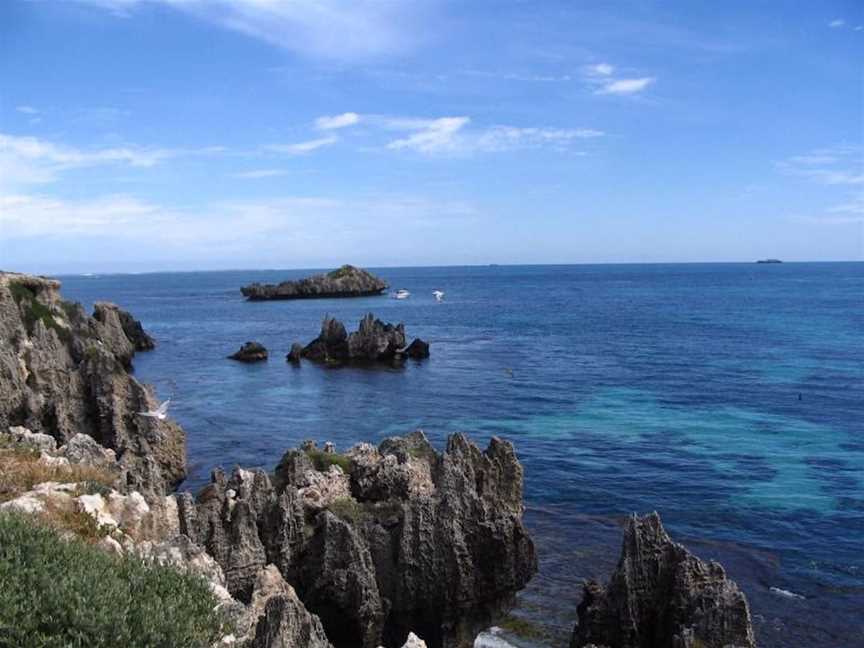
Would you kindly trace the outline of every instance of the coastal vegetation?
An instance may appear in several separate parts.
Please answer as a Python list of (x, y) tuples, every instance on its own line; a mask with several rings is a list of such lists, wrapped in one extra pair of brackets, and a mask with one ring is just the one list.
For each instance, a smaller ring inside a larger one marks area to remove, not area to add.
[(28, 516), (0, 513), (0, 648), (97, 648), (111, 646), (138, 648), (160, 646), (209, 647), (226, 633), (226, 621), (216, 609), (217, 602), (201, 577), (143, 561), (133, 556), (115, 556), (75, 539), (65, 539), (55, 530), (37, 523)]
[(316, 470), (320, 472), (326, 472), (331, 465), (337, 465), (345, 473), (351, 473), (351, 459), (346, 455), (334, 452), (328, 452), (315, 448), (306, 449), (306, 453)]

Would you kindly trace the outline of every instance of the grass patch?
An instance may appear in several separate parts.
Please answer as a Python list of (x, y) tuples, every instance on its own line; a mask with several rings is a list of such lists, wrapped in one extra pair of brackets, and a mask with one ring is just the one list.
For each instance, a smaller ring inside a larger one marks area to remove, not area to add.
[(507, 615), (498, 625), (503, 629), (517, 636), (527, 639), (535, 639), (533, 640), (548, 638), (549, 634), (546, 630), (537, 624), (517, 616), (511, 615)]
[(117, 477), (112, 471), (105, 467), (89, 466), (78, 464), (71, 464), (67, 466), (50, 466), (39, 462), (39, 452), (26, 447), (16, 446), (0, 448), (0, 502), (8, 501), (31, 489), (37, 484), (51, 481), (65, 483), (83, 483), (89, 489), (95, 489), (97, 484), (103, 488), (110, 488), (115, 485)]
[(327, 276), (332, 279), (336, 280), (341, 279), (345, 277), (351, 276), (356, 270), (353, 266), (349, 265), (344, 265), (339, 268), (328, 273)]
[(0, 648), (105, 648), (119, 646), (130, 648), (180, 647), (207, 648), (229, 631), (222, 614), (216, 610), (217, 602), (204, 580), (199, 576), (182, 573), (170, 567), (144, 564), (139, 558), (114, 556), (81, 542), (62, 540), (54, 530), (35, 523), (27, 516), (3, 514), (0, 518)]
[(326, 508), (345, 521), (351, 523), (356, 523), (365, 517), (366, 512), (362, 504), (349, 497), (345, 497), (334, 500)]
[(22, 283), (16, 282), (10, 282), (8, 285), (10, 291), (16, 303), (20, 305), (22, 301), (29, 300), (34, 300), (37, 294), (28, 286)]
[(310, 450), (305, 451), (312, 462), (316, 470), (320, 472), (326, 472), (331, 465), (338, 465), (346, 474), (351, 472), (351, 458), (345, 455), (337, 453), (328, 453), (318, 449)]
[(46, 328), (54, 330), (63, 342), (67, 342), (72, 338), (68, 329), (57, 322), (49, 308), (37, 300), (35, 291), (23, 283), (13, 282), (8, 286), (13, 297), (19, 307), (25, 326), (29, 335), (33, 334), (37, 322), (42, 321)]

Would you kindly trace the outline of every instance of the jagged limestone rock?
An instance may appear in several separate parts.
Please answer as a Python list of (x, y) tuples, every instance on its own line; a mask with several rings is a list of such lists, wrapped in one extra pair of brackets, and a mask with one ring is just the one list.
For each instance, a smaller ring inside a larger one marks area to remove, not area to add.
[[(433, 647), (470, 646), (477, 633), (509, 609), (515, 592), (524, 586), (536, 570), (535, 548), (522, 523), (522, 469), (510, 444), (494, 438), (483, 452), (461, 435), (450, 436), (445, 453), (436, 452), (421, 431), (404, 437), (385, 440), (377, 449), (362, 443), (344, 455), (320, 451), (312, 443), (286, 453), (271, 479), (265, 472), (236, 470), (229, 478), (215, 470), (211, 484), (194, 499), (184, 494), (178, 501), (181, 530), (207, 549), (222, 566), (230, 593), (248, 603), (254, 594), (256, 574), (269, 563), (276, 566), (310, 612), (319, 615), (330, 642), (337, 646), (401, 646), (412, 630)], [(324, 498), (303, 498), (304, 490), (314, 487), (329, 494)]]
[(592, 581), (585, 585), (583, 600), (578, 607), (578, 622), (572, 637), (571, 648), (584, 648), (592, 644), (614, 648), (755, 648), (755, 642), (747, 600), (735, 583), (727, 578), (721, 564), (699, 560), (681, 545), (673, 542), (664, 530), (657, 512), (642, 517), (632, 516), (627, 522), (620, 561), (607, 586)]

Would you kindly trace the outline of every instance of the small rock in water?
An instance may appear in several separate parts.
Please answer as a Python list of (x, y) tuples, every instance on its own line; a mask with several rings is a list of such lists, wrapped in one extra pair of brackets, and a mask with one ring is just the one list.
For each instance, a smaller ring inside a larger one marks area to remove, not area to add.
[(422, 359), (430, 357), (429, 344), (419, 338), (415, 338), (409, 346), (404, 351), (405, 356), (414, 359)]
[(262, 344), (252, 341), (248, 341), (235, 353), (229, 356), (229, 359), (250, 363), (252, 362), (265, 361), (268, 359), (268, 351)]
[(294, 364), (299, 364), (303, 355), (303, 346), (297, 342), (293, 343), (289, 352), (286, 357), (286, 360)]

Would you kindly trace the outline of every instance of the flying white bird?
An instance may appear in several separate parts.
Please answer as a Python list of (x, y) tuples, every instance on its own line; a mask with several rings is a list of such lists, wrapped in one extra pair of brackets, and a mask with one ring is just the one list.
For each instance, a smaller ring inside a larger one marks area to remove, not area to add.
[(436, 301), (440, 302), (444, 300), (443, 299), (445, 294), (443, 291), (438, 290), (434, 290), (432, 294), (435, 297)]
[(167, 416), (167, 412), (169, 405), (170, 399), (161, 403), (157, 409), (149, 411), (138, 412), (138, 415), (142, 416), (155, 418), (161, 420), (165, 420)]

